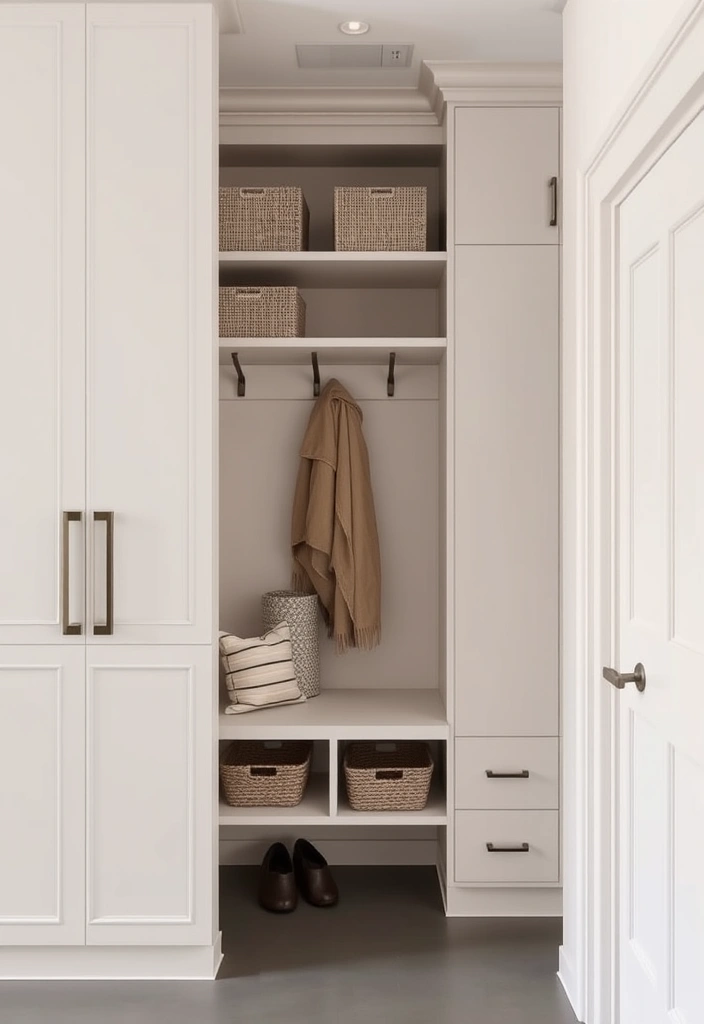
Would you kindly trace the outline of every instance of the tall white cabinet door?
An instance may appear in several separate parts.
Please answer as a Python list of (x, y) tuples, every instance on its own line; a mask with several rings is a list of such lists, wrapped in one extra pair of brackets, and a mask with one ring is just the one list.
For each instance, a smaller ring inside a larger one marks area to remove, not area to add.
[(213, 657), (211, 647), (203, 646), (87, 647), (87, 943), (97, 945), (210, 944), (213, 940), (213, 853), (215, 820)]
[(85, 938), (84, 857), (85, 766), (84, 750), (85, 647), (0, 646), (0, 819), (3, 837), (0, 841), (0, 945), (37, 945), (83, 944)]
[[(2, 345), (2, 370), (0, 377), (0, 548), (3, 557), (0, 578), (0, 643), (32, 643), (83, 642), (79, 633), (61, 638), (61, 544), (63, 511), (83, 511), (85, 503), (84, 442), (84, 62), (85, 8), (79, 4), (0, 4), (0, 337)], [(74, 561), (71, 597), (71, 619), (83, 623), (81, 528), (78, 522), (69, 528)]]
[(559, 240), (557, 221), (557, 178), (559, 174), (559, 112), (557, 108), (492, 108), (470, 107), (455, 110), (455, 243), (462, 244), (556, 244)]
[[(213, 465), (215, 185), (215, 68), (212, 7), (204, 4), (97, 4), (87, 6), (87, 347), (87, 495), (91, 526), (89, 542), (89, 643), (210, 643), (213, 636)], [(93, 520), (96, 512), (114, 513), (114, 540), (111, 546), (106, 522)], [(109, 547), (115, 548), (112, 586), (105, 571)], [(110, 630), (108, 596), (113, 598), (114, 628)]]
[(462, 736), (549, 736), (558, 734), (558, 259), (558, 246), (463, 246), (456, 250), (456, 464), (455, 590), (457, 627), (456, 650), (456, 734)]

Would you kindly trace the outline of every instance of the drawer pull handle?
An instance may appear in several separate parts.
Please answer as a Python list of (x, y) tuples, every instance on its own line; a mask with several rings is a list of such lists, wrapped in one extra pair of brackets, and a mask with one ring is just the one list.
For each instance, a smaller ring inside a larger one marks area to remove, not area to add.
[(521, 778), (529, 778), (530, 774), (528, 770), (524, 770), (517, 772), (495, 772), (492, 770), (486, 770), (485, 774), (487, 778), (492, 779)]
[(529, 852), (530, 847), (528, 843), (525, 842), (518, 845), (510, 846), (495, 846), (492, 842), (487, 842), (486, 846), (488, 853), (520, 853)]

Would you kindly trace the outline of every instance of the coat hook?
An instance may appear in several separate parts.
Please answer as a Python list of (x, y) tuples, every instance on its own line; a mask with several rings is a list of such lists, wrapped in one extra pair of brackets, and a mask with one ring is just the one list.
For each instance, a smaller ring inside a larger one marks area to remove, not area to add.
[(237, 397), (245, 397), (246, 381), (238, 356), (238, 353), (232, 351), (231, 356), (237, 375)]
[(317, 352), (313, 351), (311, 354), (311, 360), (313, 371), (313, 377), (314, 381), (313, 392), (314, 397), (319, 397), (320, 393), (320, 375), (318, 357)]
[(387, 394), (389, 397), (393, 397), (395, 393), (395, 370), (396, 352), (390, 352), (389, 357), (389, 363), (387, 383)]

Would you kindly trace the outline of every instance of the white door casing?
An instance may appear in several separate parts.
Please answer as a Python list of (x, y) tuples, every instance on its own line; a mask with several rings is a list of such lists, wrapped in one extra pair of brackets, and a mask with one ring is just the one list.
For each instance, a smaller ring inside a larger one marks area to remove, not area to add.
[[(87, 6), (87, 373), (88, 377), (87, 458), (89, 643), (212, 643), (213, 532), (212, 528), (213, 468), (214, 177), (213, 172), (214, 112), (212, 60), (213, 16), (211, 5), (97, 4)], [(96, 637), (92, 626), (106, 622), (106, 527), (92, 519), (97, 510), (114, 512), (114, 633)]]
[(637, 661), (645, 664), (646, 690), (641, 694), (630, 684), (618, 695), (620, 770), (617, 848), (619, 854), (620, 1024), (694, 1024), (704, 1017), (704, 880), (700, 857), (704, 842), (704, 460), (701, 453), (704, 424), (704, 113), (700, 113), (621, 206), (619, 221), (618, 470), (618, 603), (617, 653), (619, 670), (630, 673)]
[(87, 647), (86, 708), (87, 760), (86, 776), (87, 892), (87, 944), (92, 945), (194, 945), (212, 943), (212, 852), (215, 779), (213, 769), (213, 654), (210, 646), (155, 646)]
[(85, 940), (84, 856), (85, 774), (84, 742), (85, 646), (0, 646), (0, 819), (3, 828), (0, 843), (0, 945), (82, 945)]
[[(61, 556), (62, 512), (85, 509), (84, 256), (84, 65), (85, 7), (81, 4), (0, 4), (0, 135), (3, 144), (0, 165), (0, 250), (2, 369), (0, 380), (0, 544), (4, 558), (0, 578), (0, 643), (84, 643), (84, 635), (63, 636), (61, 625)], [(83, 533), (80, 522), (70, 525), (71, 563), (71, 620), (84, 624)]]

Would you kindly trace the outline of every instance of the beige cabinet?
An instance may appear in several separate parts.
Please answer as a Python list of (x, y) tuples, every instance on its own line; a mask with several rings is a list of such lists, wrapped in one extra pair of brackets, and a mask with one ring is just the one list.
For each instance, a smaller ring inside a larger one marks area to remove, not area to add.
[(455, 211), (454, 238), (456, 244), (531, 245), (557, 244), (559, 240), (559, 110), (554, 107), (467, 107), (455, 109)]

